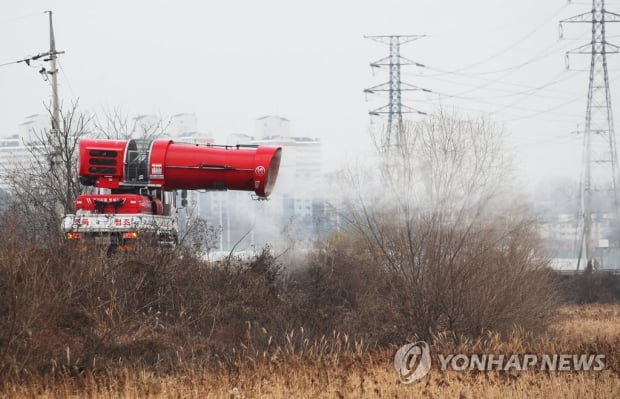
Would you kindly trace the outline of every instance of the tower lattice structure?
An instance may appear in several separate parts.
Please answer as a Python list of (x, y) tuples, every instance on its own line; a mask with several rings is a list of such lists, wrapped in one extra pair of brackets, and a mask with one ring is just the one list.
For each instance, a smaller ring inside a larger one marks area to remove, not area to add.
[(399, 145), (403, 127), (403, 119), (402, 115), (408, 113), (415, 113), (424, 115), (425, 113), (402, 103), (402, 91), (424, 91), (429, 92), (429, 90), (412, 85), (401, 80), (401, 66), (411, 65), (424, 66), (400, 55), (400, 45), (419, 39), (425, 36), (417, 35), (387, 35), (383, 36), (366, 36), (364, 37), (389, 46), (389, 55), (369, 64), (374, 68), (388, 67), (389, 71), (389, 81), (369, 88), (364, 90), (365, 93), (372, 94), (376, 92), (388, 92), (388, 104), (368, 112), (372, 116), (387, 115), (386, 129), (382, 132), (381, 143), (381, 147), (382, 151), (387, 151), (394, 145)]
[[(569, 23), (590, 23), (592, 27), (592, 35), (591, 42), (568, 52), (567, 54), (589, 54), (591, 58), (583, 143), (583, 159), (581, 175), (581, 213), (583, 227), (578, 266), (584, 260), (587, 267), (597, 267), (601, 261), (595, 253), (596, 241), (608, 236), (618, 225), (618, 164), (607, 60), (606, 55), (620, 52), (620, 47), (606, 41), (606, 22), (620, 22), (620, 15), (606, 10), (604, 0), (592, 0), (592, 10), (561, 21), (560, 24)], [(602, 220), (609, 219), (610, 214), (612, 222), (610, 227), (603, 226)]]

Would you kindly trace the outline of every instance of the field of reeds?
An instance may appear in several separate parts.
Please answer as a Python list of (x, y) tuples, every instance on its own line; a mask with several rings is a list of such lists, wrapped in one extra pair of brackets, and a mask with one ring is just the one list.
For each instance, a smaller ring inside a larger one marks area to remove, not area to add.
[[(161, 248), (141, 239), (127, 252), (65, 242), (58, 231), (57, 205), (61, 202), (68, 211), (81, 188), (71, 166), (60, 180), (44, 161), (39, 169), (12, 182), (14, 200), (0, 218), (0, 397), (29, 398), (185, 398), (366, 398), (375, 397), (620, 398), (620, 277), (588, 269), (579, 276), (560, 275), (549, 268), (549, 254), (539, 236), (537, 222), (528, 205), (520, 202), (509, 183), (514, 181), (502, 145), (502, 132), (486, 120), (468, 120), (442, 112), (408, 128), (397, 149), (377, 165), (336, 174), (337, 191), (343, 194), (339, 211), (344, 224), (336, 231), (311, 243), (302, 257), (293, 256), (294, 241), (283, 228), (288, 247), (278, 254), (267, 247), (251, 259), (235, 259), (232, 253), (225, 260), (211, 261), (199, 255), (214, 242), (209, 225), (194, 224), (177, 248)], [(605, 367), (599, 371), (486, 370), (444, 371), (437, 360), (447, 355), (604, 355)], [(398, 347), (421, 340), (430, 344), (432, 364), (429, 374), (410, 384), (402, 383), (393, 365)], [(74, 159), (65, 139), (65, 150), (52, 148), (47, 161), (65, 153), (68, 166)]]
[(304, 331), (292, 331), (287, 334), (290, 343), (261, 354), (247, 345), (239, 346), (237, 359), (202, 368), (179, 365), (174, 369), (156, 372), (140, 367), (123, 365), (94, 373), (68, 369), (54, 375), (27, 378), (24, 382), (12, 381), (3, 383), (0, 396), (19, 398), (65, 398), (69, 397), (112, 398), (116, 397), (133, 398), (193, 397), (202, 398), (314, 398), (417, 397), (440, 398), (448, 397), (469, 398), (492, 397), (501, 398), (550, 397), (567, 398), (617, 398), (620, 394), (620, 305), (570, 305), (561, 307), (559, 316), (545, 335), (532, 337), (518, 329), (503, 339), (497, 334), (490, 333), (485, 337), (457, 344), (446, 336), (435, 337), (431, 350), (436, 353), (501, 353), (566, 354), (597, 353), (606, 355), (606, 368), (602, 371), (558, 372), (540, 371), (485, 371), (441, 371), (436, 363), (427, 376), (411, 384), (401, 384), (393, 367), (393, 358), (396, 348), (381, 348), (368, 351), (363, 342), (350, 342), (347, 336), (338, 334), (312, 341), (294, 339)]
[[(503, 397), (620, 398), (620, 277), (591, 271), (578, 276), (560, 276), (551, 270), (530, 222), (516, 218), (506, 234), (505, 219), (477, 224), (476, 231), (459, 225), (446, 232), (444, 222), (413, 221), (409, 229), (385, 215), (378, 218), (383, 239), (369, 243), (366, 230), (344, 230), (317, 244), (315, 249), (299, 259), (276, 256), (267, 248), (251, 259), (205, 260), (188, 244), (171, 249), (142, 244), (131, 251), (110, 253), (104, 248), (83, 249), (64, 242), (41, 242), (39, 246), (23, 239), (23, 224), (0, 216), (0, 397), (19, 398), (159, 398), (176, 397), (231, 398)], [(449, 354), (605, 355), (604, 371), (442, 371), (436, 358)], [(430, 344), (433, 362), (430, 374), (411, 384), (403, 384), (393, 366), (394, 356), (400, 346), (421, 340)]]

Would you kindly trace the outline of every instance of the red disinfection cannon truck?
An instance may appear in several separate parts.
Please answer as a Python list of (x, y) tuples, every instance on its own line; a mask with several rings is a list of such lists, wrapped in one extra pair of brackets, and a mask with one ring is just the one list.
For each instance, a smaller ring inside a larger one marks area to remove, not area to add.
[(94, 194), (82, 194), (75, 199), (75, 214), (64, 215), (62, 226), (66, 238), (72, 240), (90, 240), (109, 245), (111, 249), (129, 247), (132, 241), (145, 235), (154, 236), (162, 244), (176, 244), (178, 237), (178, 227), (176, 211), (176, 190), (232, 190), (253, 191), (260, 199), (270, 196), (276, 182), (280, 163), (281, 148), (251, 145), (222, 146), (181, 143), (168, 139), (144, 140), (114, 140), (80, 139), (79, 146), (78, 173), (81, 184), (93, 187)]

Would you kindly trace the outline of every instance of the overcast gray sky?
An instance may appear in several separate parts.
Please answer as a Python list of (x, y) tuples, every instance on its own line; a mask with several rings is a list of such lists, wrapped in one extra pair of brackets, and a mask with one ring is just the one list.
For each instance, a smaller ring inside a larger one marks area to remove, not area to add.
[[(255, 118), (272, 113), (291, 119), (293, 134), (322, 138), (328, 161), (349, 158), (368, 150), (369, 109), (384, 105), (386, 98), (364, 96), (363, 89), (386, 81), (386, 70), (372, 74), (368, 63), (387, 55), (388, 47), (362, 38), (368, 34), (424, 34), (428, 37), (403, 46), (400, 53), (428, 68), (403, 68), (402, 80), (435, 91), (431, 94), (406, 93), (405, 104), (432, 113), (439, 105), (469, 115), (487, 115), (507, 131), (524, 179), (537, 180), (539, 175), (567, 175), (579, 171), (581, 138), (571, 132), (584, 125), (589, 60), (587, 56), (571, 56), (571, 70), (565, 70), (564, 52), (589, 41), (589, 24), (565, 26), (563, 41), (558, 38), (558, 20), (589, 10), (589, 1), (570, 5), (565, 0), (523, 1), (471, 0), (292, 1), (276, 0), (249, 1), (91, 1), (33, 0), (0, 2), (0, 63), (11, 62), (49, 49), (46, 9), (53, 9), (57, 48), (67, 52), (61, 56), (60, 93), (65, 103), (79, 97), (82, 108), (91, 112), (120, 108), (132, 115), (154, 113), (166, 116), (182, 112), (196, 112), (200, 130), (221, 138), (230, 132), (252, 133)], [(0, 67), (0, 136), (10, 136), (26, 115), (44, 112), (42, 103), (50, 98), (49, 87), (34, 69), (20, 64)], [(609, 56), (612, 96), (619, 108), (620, 59)], [(609, 25), (608, 38), (613, 43), (620, 30)], [(620, 11), (620, 6), (609, 5), (609, 10)]]

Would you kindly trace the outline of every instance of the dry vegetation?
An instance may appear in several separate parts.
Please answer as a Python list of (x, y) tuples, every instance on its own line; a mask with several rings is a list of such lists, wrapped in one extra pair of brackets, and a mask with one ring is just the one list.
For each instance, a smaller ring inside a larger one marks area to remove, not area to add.
[[(32, 197), (48, 199), (47, 209), (36, 201), (16, 202), (0, 218), (0, 395), (11, 397), (136, 397), (288, 398), (293, 397), (575, 397), (620, 397), (620, 325), (618, 305), (567, 306), (559, 304), (619, 300), (619, 278), (590, 274), (574, 278), (560, 278), (547, 268), (548, 261), (526, 207), (514, 201), (501, 149), (501, 137), (488, 121), (462, 120), (441, 113), (413, 127), (415, 133), (402, 138), (400, 150), (381, 160), (375, 174), (357, 170), (343, 174), (341, 183), (351, 197), (343, 199), (343, 218), (347, 223), (337, 232), (319, 242), (304, 260), (275, 259), (268, 250), (248, 261), (206, 262), (186, 245), (173, 250), (147, 245), (107, 256), (106, 249), (74, 247), (55, 238), (61, 237), (52, 216), (44, 226), (33, 223), (54, 204), (53, 193)], [(435, 363), (429, 376), (408, 386), (400, 383), (392, 365), (397, 347), (420, 338), (430, 343), (433, 353), (552, 354), (605, 354), (607, 369), (601, 372), (442, 372)]]
[[(437, 321), (427, 333), (417, 329), (412, 310), (394, 300), (405, 289), (389, 270), (377, 268), (368, 252), (361, 251), (356, 241), (337, 236), (309, 258), (307, 263), (284, 273), (282, 263), (265, 253), (248, 262), (209, 264), (180, 248), (173, 252), (146, 247), (112, 256), (63, 245), (37, 246), (21, 239), (20, 226), (4, 219), (0, 235), (0, 337), (0, 397), (87, 397), (100, 398), (189, 397), (238, 398), (273, 397), (528, 397), (617, 397), (620, 387), (620, 305), (566, 305), (556, 308), (557, 301), (547, 302), (533, 314), (547, 314), (539, 326), (549, 326), (545, 333), (526, 313), (532, 299), (517, 302), (501, 281), (527, 284), (527, 277), (537, 279), (536, 290), (514, 290), (517, 299), (525, 295), (552, 295), (556, 281), (540, 270), (507, 275), (508, 281), (495, 276), (497, 302), (491, 294), (479, 297), (492, 315), (479, 331), (480, 318), (465, 319), (449, 329), (442, 306), (425, 310), (437, 312)], [(400, 384), (391, 362), (398, 346), (421, 337), (431, 342), (434, 353), (604, 353), (607, 358), (607, 369), (602, 372), (443, 372), (436, 367), (424, 379), (410, 385)]]
[(568, 306), (560, 308), (561, 321), (552, 325), (550, 330), (555, 336), (560, 337), (563, 341), (575, 344), (590, 342), (613, 342), (620, 339), (620, 305), (608, 305), (610, 306), (587, 304), (589, 305), (572, 306)]
[[(157, 373), (146, 368), (121, 366), (96, 373), (86, 372), (76, 375), (69, 370), (56, 376), (38, 376), (27, 383), (8, 382), (3, 385), (2, 395), (19, 398), (31, 397), (52, 398), (79, 397), (107, 398), (112, 397), (137, 398), (182, 397), (219, 398), (285, 398), (296, 397), (319, 398), (389, 397), (470, 398), (488, 397), (501, 398), (546, 397), (579, 398), (617, 398), (620, 391), (620, 305), (593, 305), (585, 307), (573, 305), (561, 307), (562, 318), (553, 325), (550, 334), (532, 339), (516, 332), (504, 341), (495, 334), (454, 347), (454, 342), (438, 340), (432, 350), (449, 351), (459, 350), (468, 353), (604, 353), (607, 357), (607, 370), (600, 372), (444, 372), (434, 367), (430, 374), (420, 381), (407, 385), (400, 383), (392, 366), (394, 348), (383, 348), (365, 352), (363, 346), (347, 344), (344, 336), (331, 336), (324, 342), (309, 342), (301, 346), (290, 345), (279, 348), (279, 356), (265, 356), (247, 353), (247, 349), (239, 345), (239, 350), (245, 353), (243, 359), (205, 369), (180, 366), (168, 373)], [(603, 334), (591, 335), (588, 323), (593, 321), (604, 330)], [(324, 345), (332, 345), (333, 354), (324, 355)]]

